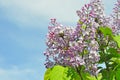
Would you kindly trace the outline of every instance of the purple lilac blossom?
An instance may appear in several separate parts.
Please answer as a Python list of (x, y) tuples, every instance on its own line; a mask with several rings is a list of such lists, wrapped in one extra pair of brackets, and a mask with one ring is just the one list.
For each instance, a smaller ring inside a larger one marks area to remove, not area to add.
[(102, 0), (91, 0), (90, 5), (91, 3), (92, 10), (96, 16), (97, 23), (101, 24), (100, 25), (105, 27), (106, 26), (111, 26), (108, 24), (110, 24), (109, 20), (110, 22), (110, 17), (107, 17), (105, 14), (103, 5)]
[[(48, 30), (46, 45), (47, 43), (47, 48), (44, 54), (46, 57), (46, 62), (45, 64), (46, 68), (49, 68), (57, 64), (64, 66), (70, 66), (74, 67), (84, 66), (86, 71), (87, 71), (93, 75), (98, 75), (96, 74), (100, 71), (97, 68), (97, 61), (98, 63), (100, 59), (99, 50), (99, 45), (97, 40), (96, 42), (96, 38), (102, 38), (97, 33), (97, 29), (101, 26), (105, 27), (106, 26), (110, 26), (114, 32), (114, 28), (115, 28), (117, 35), (120, 31), (120, 0), (118, 0), (115, 8), (114, 9), (113, 24), (111, 25), (109, 21), (110, 21), (110, 18), (105, 16), (103, 5), (101, 0), (90, 0), (92, 1), (88, 4), (86, 4), (80, 9), (82, 10), (77, 10), (76, 12), (79, 17), (79, 22), (78, 20), (76, 28), (68, 27), (66, 27), (56, 22), (56, 19), (51, 19), (50, 25), (48, 26), (49, 32)], [(108, 44), (111, 45), (113, 44)]]
[(112, 14), (113, 24), (112, 23), (113, 32), (116, 34), (120, 34), (120, 0), (117, 0), (117, 4), (116, 2), (114, 9), (113, 7), (113, 16)]

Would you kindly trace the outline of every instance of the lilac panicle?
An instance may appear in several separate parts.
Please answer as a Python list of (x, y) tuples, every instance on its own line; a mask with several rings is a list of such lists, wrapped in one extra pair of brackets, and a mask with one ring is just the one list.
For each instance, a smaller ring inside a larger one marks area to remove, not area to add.
[(116, 2), (114, 9), (113, 7), (113, 12), (112, 17), (113, 21), (112, 28), (114, 33), (116, 34), (120, 34), (120, 0), (117, 0), (117, 4)]
[[(46, 50), (45, 54), (43, 55), (46, 55), (47, 59), (46, 57), (46, 63), (47, 61), (46, 65), (45, 63), (46, 67), (50, 67), (54, 65), (57, 64), (64, 65), (75, 66), (82, 65), (84, 64), (83, 59), (79, 57), (79, 60), (77, 56), (79, 56), (78, 53), (79, 52), (83, 51), (81, 49), (83, 48), (82, 45), (79, 45), (83, 43), (78, 43), (75, 41), (74, 40), (75, 36), (74, 38), (73, 33), (76, 31), (72, 28), (68, 27), (64, 27), (57, 23), (55, 19), (51, 19), (51, 25), (49, 27), (49, 32), (47, 36), (47, 41), (46, 43), (48, 47)], [(53, 63), (51, 63), (52, 61)], [(52, 65), (50, 64), (54, 64)]]

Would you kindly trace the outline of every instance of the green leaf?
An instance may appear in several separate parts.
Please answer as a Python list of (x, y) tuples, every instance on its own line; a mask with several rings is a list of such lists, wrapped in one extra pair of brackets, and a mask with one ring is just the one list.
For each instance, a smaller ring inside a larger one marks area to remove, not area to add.
[(58, 66), (54, 66), (53, 68), (47, 70), (44, 77), (44, 80), (81, 80), (79, 76), (75, 70), (73, 68), (69, 67), (65, 67), (57, 65)]
[(100, 56), (99, 64), (100, 62), (100, 64), (106, 61), (105, 58), (107, 57), (101, 52), (99, 52)]
[[(110, 74), (106, 69), (103, 69), (102, 72), (102, 79), (100, 80), (110, 80), (110, 76), (109, 78)], [(109, 74), (108, 75), (108, 73), (109, 73)]]
[(110, 48), (109, 47), (108, 52), (109, 52), (111, 57), (113, 57), (120, 58), (120, 55), (117, 50), (118, 49)]
[(50, 80), (50, 75), (51, 69), (49, 69), (51, 68), (47, 69), (44, 76), (44, 80)]
[(113, 36), (114, 41), (116, 41), (118, 45), (119, 49), (120, 47), (120, 35), (116, 35), (118, 36)]
[[(65, 69), (65, 73), (67, 74), (65, 74), (67, 78), (70, 77), (70, 80), (81, 80), (80, 77), (77, 72), (76, 72), (74, 68), (68, 67)], [(65, 80), (67, 80), (66, 78)]]
[[(97, 80), (101, 80), (102, 76), (102, 74), (98, 74), (96, 77), (91, 75), (87, 76), (88, 80)], [(97, 79), (96, 78), (97, 76)]]
[[(63, 80), (64, 76), (64, 72), (65, 68), (61, 66), (57, 66), (53, 67), (53, 68), (50, 74), (50, 80), (59, 80), (57, 79), (62, 80)], [(68, 78), (68, 80), (69, 80), (69, 79)]]
[(105, 36), (109, 35), (110, 36), (114, 35), (112, 34), (112, 30), (108, 27), (100, 27), (99, 29), (103, 34)]
[(115, 71), (115, 76), (116, 80), (120, 80), (120, 68)]
[(114, 63), (120, 64), (120, 58), (112, 58), (111, 61), (116, 62)]

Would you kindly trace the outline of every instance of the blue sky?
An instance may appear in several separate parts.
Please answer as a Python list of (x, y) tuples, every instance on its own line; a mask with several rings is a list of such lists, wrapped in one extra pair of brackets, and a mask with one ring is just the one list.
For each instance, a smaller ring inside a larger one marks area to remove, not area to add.
[[(57, 18), (57, 20), (65, 25), (70, 26), (75, 26), (78, 19), (77, 15), (76, 14), (76, 10), (79, 10), (83, 4), (90, 2), (88, 1), (90, 0), (0, 0), (0, 80), (43, 80), (45, 69), (44, 65), (45, 57), (43, 54), (46, 48), (45, 42), (46, 38), (45, 36), (46, 36), (48, 30), (47, 27), (49, 23), (49, 19), (52, 18)], [(103, 0), (103, 2), (105, 5), (105, 9), (107, 14), (111, 14), (110, 13), (116, 0)]]

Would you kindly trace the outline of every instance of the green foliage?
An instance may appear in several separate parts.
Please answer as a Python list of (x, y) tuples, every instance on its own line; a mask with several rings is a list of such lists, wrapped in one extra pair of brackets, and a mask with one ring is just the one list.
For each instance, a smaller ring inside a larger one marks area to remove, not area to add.
[(120, 68), (118, 68), (115, 72), (115, 74), (116, 80), (120, 80)]
[(105, 36), (110, 35), (108, 36), (113, 36), (112, 31), (109, 27), (100, 27), (99, 29), (103, 34)]
[(113, 48), (109, 48), (107, 52), (109, 53), (111, 57), (113, 57), (120, 58), (120, 54), (118, 53), (117, 49)]
[(90, 75), (90, 74), (86, 72), (82, 72), (82, 74), (83, 80), (101, 80), (102, 76), (103, 75), (99, 74), (96, 76)]
[(104, 48), (104, 51), (102, 51), (98, 54), (100, 54), (100, 58), (101, 58), (99, 62), (100, 63), (102, 63), (106, 61), (106, 62), (110, 62), (110, 59), (113, 58), (120, 58), (120, 54), (118, 53), (117, 49), (106, 47), (109, 49)]
[(105, 37), (107, 36), (111, 36), (109, 37), (113, 38), (113, 40), (117, 42), (119, 49), (120, 47), (120, 35), (118, 35), (114, 36), (111, 29), (108, 27), (100, 27), (99, 29)]
[(80, 80), (80, 78), (76, 71), (72, 68), (68, 67), (65, 67), (57, 65), (57, 66), (52, 67), (54, 68), (47, 69), (46, 74), (45, 72), (44, 80)]
[(118, 36), (113, 36), (114, 41), (116, 41), (118, 45), (119, 49), (120, 47), (120, 35), (116, 35)]
[[(104, 69), (101, 72), (102, 73), (102, 79), (101, 80), (120, 80), (120, 76), (119, 76), (120, 75), (120, 65), (112, 64), (113, 66), (111, 66), (112, 68), (107, 67), (107, 69)], [(112, 68), (114, 68), (112, 69)], [(115, 65), (116, 65), (116, 66)]]
[(102, 76), (103, 75), (99, 74), (95, 77), (96, 76), (90, 76), (92, 75), (87, 76), (87, 79), (90, 80), (101, 80)]
[[(70, 67), (65, 67), (57, 65), (58, 66), (55, 66), (52, 68), (47, 69), (45, 73), (44, 80), (101, 80), (102, 76), (101, 74), (97, 75), (96, 77), (91, 75), (88, 73), (84, 71), (83, 72), (84, 68), (82, 65), (81, 70), (79, 73), (81, 74), (81, 76), (77, 73), (75, 69)], [(82, 79), (81, 77), (82, 75)]]
[(116, 48), (111, 47), (108, 45), (111, 40), (116, 42), (119, 48), (120, 48), (120, 35), (114, 36), (111, 29), (107, 27), (101, 27), (99, 28), (100, 32), (104, 35), (102, 38), (106, 38), (106, 36), (109, 41), (107, 41), (103, 40), (104, 44), (105, 45), (100, 45), (101, 51), (99, 52), (100, 56), (100, 58), (101, 58), (99, 63), (105, 63), (106, 68), (101, 68), (100, 74), (101, 72), (102, 76), (101, 80), (120, 80), (120, 75), (119, 77), (120, 73), (120, 55), (118, 51), (118, 50), (117, 46)]
[(100, 80), (114, 80), (114, 72), (111, 70), (108, 71), (107, 69), (103, 69), (102, 72), (102, 79)]
[(50, 80), (50, 75), (51, 69), (49, 69), (51, 68), (47, 69), (44, 76), (44, 80)]
[(108, 48), (105, 53), (103, 50), (103, 53), (100, 54), (104, 56), (101, 56), (101, 60), (99, 61), (104, 62), (105, 62), (106, 68), (102, 69), (101, 71), (102, 75), (102, 79), (100, 80), (120, 80), (120, 77), (117, 75), (120, 75), (120, 55), (117, 50), (117, 49), (112, 48)]

